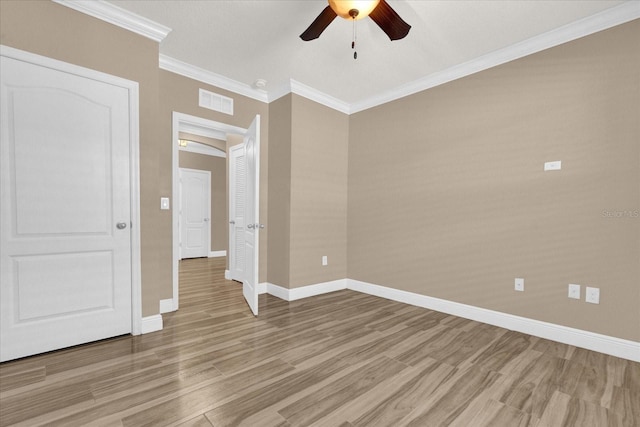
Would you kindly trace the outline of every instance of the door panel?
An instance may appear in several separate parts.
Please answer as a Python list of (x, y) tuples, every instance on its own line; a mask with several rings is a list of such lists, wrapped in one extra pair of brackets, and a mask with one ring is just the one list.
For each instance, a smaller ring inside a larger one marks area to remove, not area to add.
[(125, 88), (73, 73), (1, 56), (1, 141), (0, 186), (2, 194), (0, 237), (1, 361), (132, 332), (131, 284), (131, 244), (129, 91)]
[(257, 115), (245, 134), (243, 144), (246, 161), (246, 185), (245, 189), (246, 195), (244, 199), (245, 207), (244, 250), (245, 274), (243, 280), (243, 294), (254, 315), (258, 315), (258, 255), (260, 226), (259, 221), (259, 174), (260, 140), (259, 136), (260, 116)]
[(207, 257), (210, 250), (210, 219), (211, 173), (207, 171), (192, 169), (180, 168), (181, 196), (181, 258)]
[[(40, 320), (93, 310), (112, 310), (115, 291), (112, 270), (113, 257), (110, 251), (71, 253), (14, 257), (15, 273), (13, 286), (17, 293), (17, 324), (33, 320)], [(89, 282), (86, 277), (92, 277)], [(50, 302), (56, 300), (56, 305)], [(41, 285), (47, 283), (46, 288)]]
[[(21, 235), (64, 234), (108, 234), (112, 221), (110, 209), (112, 192), (111, 185), (111, 160), (106, 155), (110, 148), (108, 135), (110, 116), (108, 105), (95, 104), (79, 94), (56, 88), (14, 88), (8, 90), (12, 118), (13, 142), (10, 147), (13, 151), (16, 200), (16, 234)], [(72, 169), (70, 174), (57, 163), (52, 161), (60, 150), (72, 156), (68, 161)], [(71, 126), (67, 110), (59, 108), (56, 104), (70, 106), (76, 115)], [(67, 200), (79, 198), (86, 203), (82, 210)], [(92, 179), (91, 186), (77, 177), (90, 175)], [(47, 212), (49, 215), (33, 215), (32, 212)], [(59, 217), (65, 219), (62, 223), (58, 221)], [(92, 143), (85, 143), (89, 137)], [(42, 180), (46, 176), (46, 186)]]

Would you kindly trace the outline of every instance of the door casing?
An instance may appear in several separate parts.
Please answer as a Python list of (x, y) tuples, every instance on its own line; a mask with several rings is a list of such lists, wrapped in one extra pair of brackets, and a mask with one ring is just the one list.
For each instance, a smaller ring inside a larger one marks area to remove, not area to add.
[[(179, 133), (183, 132), (222, 140), (226, 140), (226, 134), (233, 134), (244, 135), (247, 129), (186, 114), (174, 111), (172, 117), (172, 198), (175, 204), (179, 199)], [(173, 238), (172, 257), (173, 260), (172, 265), (173, 274), (172, 281), (173, 285), (172, 302), (174, 312), (179, 308), (179, 219), (178, 209), (172, 209), (172, 234)]]

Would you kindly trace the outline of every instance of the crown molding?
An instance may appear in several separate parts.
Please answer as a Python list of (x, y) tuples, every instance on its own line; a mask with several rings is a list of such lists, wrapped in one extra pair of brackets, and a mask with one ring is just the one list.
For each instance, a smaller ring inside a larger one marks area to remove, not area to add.
[[(270, 103), (290, 93), (294, 93), (348, 115), (363, 111), (405, 97), (547, 49), (636, 19), (640, 18), (640, 1), (629, 0), (625, 3), (507, 47), (500, 49), (464, 63), (402, 85), (396, 88), (353, 103), (349, 103), (317, 90), (293, 79), (281, 86), (268, 92), (189, 64), (160, 53), (159, 63), (160, 68), (265, 103)], [(57, 3), (137, 33), (159, 42), (164, 39), (171, 29), (148, 19), (127, 11), (103, 0), (51, 0)]]
[(394, 89), (351, 104), (350, 113), (355, 113), (393, 101), (496, 66), (530, 55), (597, 32), (640, 18), (640, 1), (631, 0), (620, 5), (583, 19), (574, 22), (499, 50), (487, 54), (470, 61), (424, 77), (400, 86)]
[(293, 93), (335, 110), (343, 113), (349, 115), (351, 110), (350, 104), (346, 102), (319, 91), (309, 86), (292, 79), (290, 79), (287, 83), (269, 92), (269, 102), (272, 102), (291, 93)]
[(338, 99), (297, 81), (292, 79), (290, 79), (290, 92), (296, 94), (323, 105), (343, 113), (349, 115), (351, 111), (351, 107), (349, 103)]
[(260, 89), (256, 89), (251, 86), (226, 77), (189, 64), (160, 53), (159, 60), (159, 66), (160, 68), (213, 86), (266, 103), (269, 102), (267, 92)]
[(270, 103), (275, 101), (291, 93), (292, 93), (291, 86), (291, 79), (285, 83), (276, 88), (269, 91), (268, 96), (268, 102)]
[(172, 28), (170, 28), (102, 0), (51, 0), (54, 2), (96, 18), (144, 36), (159, 43), (168, 35)]

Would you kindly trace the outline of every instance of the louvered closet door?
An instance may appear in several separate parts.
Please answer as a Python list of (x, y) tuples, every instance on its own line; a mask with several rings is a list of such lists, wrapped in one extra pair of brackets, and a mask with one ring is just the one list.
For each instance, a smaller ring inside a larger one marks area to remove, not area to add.
[(230, 201), (229, 205), (230, 209), (229, 216), (230, 220), (229, 264), (230, 279), (242, 282), (244, 277), (245, 263), (245, 246), (244, 242), (245, 218), (246, 176), (246, 158), (243, 145), (239, 145), (231, 147), (229, 160), (230, 182), (229, 189)]

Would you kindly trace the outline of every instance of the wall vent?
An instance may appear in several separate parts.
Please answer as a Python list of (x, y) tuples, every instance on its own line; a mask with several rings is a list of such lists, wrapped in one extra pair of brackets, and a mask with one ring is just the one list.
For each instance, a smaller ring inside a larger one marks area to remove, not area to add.
[(199, 106), (205, 108), (220, 112), (231, 115), (233, 115), (233, 99), (228, 97), (223, 96), (203, 89), (199, 89)]

